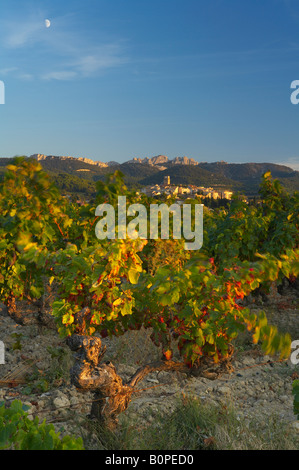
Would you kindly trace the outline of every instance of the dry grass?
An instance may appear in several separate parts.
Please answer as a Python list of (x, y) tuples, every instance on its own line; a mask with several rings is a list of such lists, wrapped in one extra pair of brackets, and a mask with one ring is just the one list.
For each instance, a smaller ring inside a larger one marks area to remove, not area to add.
[[(105, 431), (95, 424), (92, 433), (98, 440), (99, 447), (108, 450), (239, 450), (299, 450), (299, 434), (295, 432), (285, 423), (275, 415), (271, 416), (266, 424), (262, 428), (258, 420), (246, 422), (244, 418), (240, 417), (232, 405), (224, 406), (218, 406), (201, 403), (199, 399), (191, 397), (182, 396), (172, 414), (157, 414), (150, 425), (138, 422), (133, 422), (127, 417), (122, 417), (119, 429), (113, 433)], [(86, 445), (88, 449), (88, 441)]]

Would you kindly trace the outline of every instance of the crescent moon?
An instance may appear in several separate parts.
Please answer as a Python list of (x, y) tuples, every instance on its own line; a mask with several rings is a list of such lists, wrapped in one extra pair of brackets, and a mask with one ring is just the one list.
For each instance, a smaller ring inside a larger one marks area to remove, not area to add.
[(46, 19), (45, 21), (45, 25), (48, 29), (49, 28), (51, 24), (50, 20)]

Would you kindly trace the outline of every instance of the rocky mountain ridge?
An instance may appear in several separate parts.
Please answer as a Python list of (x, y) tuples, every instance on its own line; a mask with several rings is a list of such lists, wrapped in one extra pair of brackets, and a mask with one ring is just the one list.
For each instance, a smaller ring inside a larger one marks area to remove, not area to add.
[[(105, 163), (97, 161), (95, 161), (91, 159), (82, 157), (62, 156), (55, 156), (49, 155), (47, 156), (43, 154), (34, 154), (29, 157), (36, 159), (37, 161), (41, 161), (58, 159), (62, 161), (65, 160), (69, 160), (82, 161), (80, 162), (86, 163), (90, 165), (94, 165), (105, 168), (109, 166), (109, 163)], [(116, 162), (112, 162), (110, 163), (117, 164)]]
[[(171, 160), (166, 156), (162, 155), (158, 155), (150, 158), (149, 157), (141, 158), (134, 157), (134, 158), (124, 163), (146, 164), (151, 165), (179, 165), (177, 164), (186, 165), (196, 165), (200, 164), (192, 158), (185, 157), (176, 157)], [(39, 154), (34, 154), (30, 156), (39, 161), (58, 159), (63, 160), (73, 160), (80, 161), (87, 164), (94, 165), (105, 168), (118, 165), (120, 164), (114, 161), (106, 163), (98, 161), (95, 161), (89, 158), (82, 157), (62, 156), (58, 156)]]

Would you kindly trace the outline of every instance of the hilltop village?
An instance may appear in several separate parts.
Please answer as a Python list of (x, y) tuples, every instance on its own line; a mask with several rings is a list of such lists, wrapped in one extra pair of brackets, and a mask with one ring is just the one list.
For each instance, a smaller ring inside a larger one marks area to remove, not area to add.
[(183, 196), (188, 196), (193, 197), (197, 195), (203, 199), (207, 198), (216, 200), (217, 199), (225, 199), (229, 200), (232, 198), (233, 192), (225, 190), (221, 191), (215, 189), (211, 187), (205, 188), (207, 187), (192, 185), (177, 185), (171, 184), (170, 178), (169, 176), (165, 176), (162, 184), (157, 184), (145, 187), (141, 189), (141, 193), (144, 193), (145, 195), (153, 197), (158, 196), (165, 195), (169, 197), (175, 196), (176, 198), (180, 198)]

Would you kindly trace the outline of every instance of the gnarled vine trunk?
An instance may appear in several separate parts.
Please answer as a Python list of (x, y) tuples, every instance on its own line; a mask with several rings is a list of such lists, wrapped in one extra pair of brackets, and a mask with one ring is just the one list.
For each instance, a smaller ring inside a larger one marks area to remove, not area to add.
[(138, 369), (127, 383), (123, 383), (122, 378), (118, 375), (115, 366), (110, 362), (101, 362), (107, 348), (102, 347), (101, 339), (97, 337), (86, 336), (75, 334), (67, 339), (67, 343), (71, 350), (75, 352), (75, 362), (71, 370), (71, 381), (77, 388), (88, 391), (94, 391), (94, 400), (91, 409), (90, 417), (99, 420), (110, 429), (115, 427), (117, 423), (119, 414), (126, 410), (136, 389), (136, 385), (150, 373), (156, 371), (177, 371), (186, 372), (193, 375), (202, 376), (212, 380), (217, 378), (221, 374), (232, 370), (231, 361), (233, 350), (231, 347), (229, 357), (217, 365), (210, 358), (203, 358), (203, 361), (196, 368), (190, 369), (183, 363), (170, 360), (166, 361), (163, 360), (148, 364)]
[(77, 335), (73, 335), (67, 339), (67, 343), (71, 350), (76, 352), (75, 363), (71, 370), (71, 381), (77, 388), (95, 392), (94, 400), (92, 405), (90, 417), (101, 420), (110, 427), (113, 427), (117, 421), (116, 416), (125, 410), (129, 404), (131, 395), (133, 391), (132, 387), (124, 384), (121, 378), (116, 372), (116, 370), (112, 363), (108, 362), (104, 363), (100, 362), (105, 352), (106, 348), (101, 346), (101, 338)]
[(11, 296), (6, 300), (6, 306), (8, 315), (18, 324), (23, 326), (32, 325), (44, 326), (50, 329), (56, 330), (57, 328), (55, 320), (51, 314), (46, 310), (48, 310), (45, 304), (44, 298), (43, 296), (39, 299), (35, 301), (30, 301), (24, 300), (16, 301), (15, 297)]

